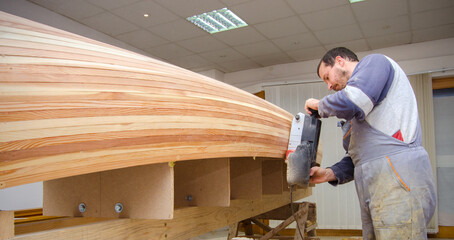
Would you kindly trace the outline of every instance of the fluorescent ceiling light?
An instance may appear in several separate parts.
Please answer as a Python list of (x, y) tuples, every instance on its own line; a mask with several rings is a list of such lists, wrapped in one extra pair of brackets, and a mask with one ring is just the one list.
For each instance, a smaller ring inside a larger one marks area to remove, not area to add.
[(216, 10), (187, 18), (187, 20), (193, 23), (199, 27), (212, 34), (223, 31), (230, 30), (238, 28), (247, 26), (247, 23), (233, 13), (233, 12), (226, 8), (222, 8), (224, 9)]
[(354, 3), (365, 1), (366, 0), (349, 0), (349, 2), (353, 4)]

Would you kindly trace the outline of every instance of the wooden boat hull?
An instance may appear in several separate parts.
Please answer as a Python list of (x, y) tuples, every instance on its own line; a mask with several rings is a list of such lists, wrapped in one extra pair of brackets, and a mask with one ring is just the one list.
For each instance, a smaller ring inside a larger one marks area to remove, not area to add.
[(283, 158), (287, 147), (292, 115), (284, 110), (253, 95), (229, 85), (172, 65), (144, 56), (5, 13), (0, 14), (0, 189), (28, 183), (148, 164), (198, 159), (237, 157), (260, 157)]

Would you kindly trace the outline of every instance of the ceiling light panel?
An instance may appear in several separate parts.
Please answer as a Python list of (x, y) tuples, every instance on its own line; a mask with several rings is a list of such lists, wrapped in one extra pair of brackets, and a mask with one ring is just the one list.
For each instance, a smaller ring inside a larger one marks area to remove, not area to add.
[(247, 23), (240, 18), (227, 8), (222, 8), (224, 9), (216, 10), (187, 18), (187, 20), (193, 23), (211, 34), (234, 29), (247, 26)]

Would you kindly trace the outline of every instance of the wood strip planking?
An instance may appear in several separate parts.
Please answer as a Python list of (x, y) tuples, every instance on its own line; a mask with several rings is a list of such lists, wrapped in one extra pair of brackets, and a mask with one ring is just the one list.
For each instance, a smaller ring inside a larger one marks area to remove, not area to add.
[(5, 13), (0, 13), (0, 145), (0, 188), (107, 170), (171, 161), (227, 157), (259, 157), (284, 158), (293, 115), (276, 106), (242, 90), (199, 74), (157, 60)]
[(225, 157), (232, 157), (256, 155), (257, 156), (269, 156), (277, 158), (282, 158), (282, 151), (276, 150), (272, 150), (275, 145), (240, 143), (233, 143), (228, 141), (210, 142), (212, 141), (203, 142), (201, 141), (197, 142), (191, 141), (189, 142), (168, 142), (143, 146), (111, 148), (97, 151), (85, 151), (31, 158), (22, 159), (11, 163), (3, 163), (0, 167), (2, 168), (1, 179), (7, 179), (9, 184), (14, 186), (29, 183), (41, 179), (49, 180), (52, 179), (106, 170), (163, 162)]

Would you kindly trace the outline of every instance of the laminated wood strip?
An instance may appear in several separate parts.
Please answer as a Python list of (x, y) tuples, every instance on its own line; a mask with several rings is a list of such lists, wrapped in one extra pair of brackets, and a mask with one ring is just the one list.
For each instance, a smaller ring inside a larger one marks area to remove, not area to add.
[(0, 12), (0, 142), (0, 188), (10, 187), (23, 184), (122, 168), (173, 161), (213, 158), (246, 157), (284, 158), (292, 117), (290, 113), (253, 95), (229, 85), (167, 63), (14, 16)]
[[(244, 132), (240, 133), (236, 132), (229, 134), (226, 130), (210, 129), (191, 130), (159, 129), (154, 130), (146, 129), (145, 130), (97, 133), (83, 134), (67, 136), (62, 136), (34, 139), (28, 139), (9, 142), (0, 146), (3, 153), (0, 153), (0, 159), (12, 161), (13, 160), (57, 154), (70, 153), (78, 150), (83, 151), (88, 151), (125, 146), (159, 143), (165, 141), (169, 141), (169, 135), (178, 136), (173, 138), (182, 144), (186, 142), (190, 142), (192, 139), (204, 137), (206, 141), (210, 140), (216, 142), (222, 141), (241, 142), (249, 142), (254, 141), (261, 144), (279, 144), (280, 138), (274, 136), (262, 134), (257, 134), (253, 137), (251, 132)], [(61, 148), (61, 144), (65, 144), (65, 148)], [(27, 150), (33, 148), (33, 152)]]
[(264, 155), (278, 158), (282, 156), (282, 152), (278, 150), (274, 150), (272, 144), (263, 144), (255, 143), (252, 145), (247, 142), (213, 141), (208, 141), (204, 142), (200, 141), (179, 142), (167, 141), (168, 142), (149, 144), (118, 147), (89, 151), (82, 151), (46, 156), (41, 156), (22, 159), (9, 162), (7, 161), (2, 162), (0, 166), (2, 170), (1, 179), (8, 179), (10, 185), (18, 185), (33, 182), (33, 179), (39, 179), (44, 180), (76, 175), (119, 168), (171, 161), (177, 161), (194, 159), (224, 157), (255, 155), (259, 156)]

